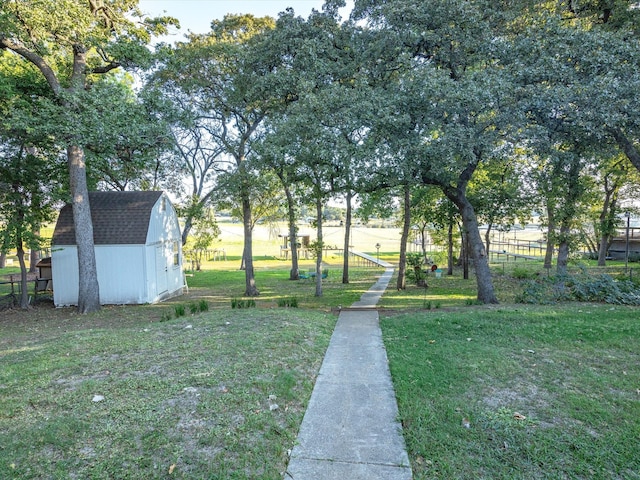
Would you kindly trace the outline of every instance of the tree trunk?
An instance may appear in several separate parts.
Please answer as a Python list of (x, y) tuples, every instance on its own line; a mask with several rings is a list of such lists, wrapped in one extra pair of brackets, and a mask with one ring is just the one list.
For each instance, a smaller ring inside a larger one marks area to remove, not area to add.
[(352, 219), (352, 193), (349, 189), (346, 196), (346, 205), (345, 228), (344, 247), (342, 284), (349, 284), (349, 257), (350, 239), (350, 235)]
[(467, 229), (463, 224), (462, 239), (462, 248), (461, 253), (463, 273), (463, 279), (468, 280), (469, 278), (469, 236), (466, 230)]
[(569, 254), (569, 243), (570, 227), (567, 222), (563, 222), (560, 228), (560, 238), (558, 250), (557, 265), (557, 276), (567, 276), (567, 270)]
[[(35, 248), (31, 248), (30, 252), (29, 273), (35, 273), (37, 269), (36, 266), (40, 259), (40, 250)], [(33, 234), (39, 238), (40, 232), (40, 226), (36, 225), (33, 229)]]
[[(29, 263), (29, 270), (27, 270), (31, 273), (35, 273), (37, 269), (36, 266), (40, 259), (40, 252), (37, 248), (33, 248), (30, 250)], [(39, 235), (39, 231), (34, 231), (35, 235)]]
[(283, 184), (287, 200), (289, 237), (291, 254), (291, 261), (290, 280), (299, 280), (299, 264), (297, 244), (297, 229), (296, 220), (295, 203), (290, 190), (285, 180), (281, 177), (282, 184)]
[(322, 198), (319, 194), (316, 199), (317, 234), (316, 251), (316, 268), (315, 283), (316, 285), (315, 296), (320, 298), (323, 294), (322, 287), (322, 268), (323, 246), (322, 212), (323, 208), (322, 202)]
[(600, 216), (600, 228), (601, 232), (600, 241), (598, 252), (598, 266), (606, 266), (606, 258), (612, 236), (614, 234), (616, 221), (615, 215), (617, 203), (617, 195), (619, 188), (616, 182), (610, 187), (608, 181), (605, 184), (605, 198)]
[(600, 243), (598, 247), (598, 259), (597, 266), (606, 266), (606, 258), (609, 245), (609, 235), (602, 235), (600, 239)]
[(193, 219), (192, 215), (189, 214), (185, 219), (185, 223), (181, 234), (181, 240), (183, 248), (186, 245), (188, 238), (189, 233), (193, 226)]
[(24, 257), (25, 253), (22, 244), (23, 243), (21, 238), (16, 239), (17, 257), (20, 265), (21, 279), (21, 294), (19, 300), (19, 304), (20, 308), (25, 310), (29, 308), (28, 285), (27, 269)]
[(411, 199), (410, 190), (409, 186), (405, 186), (404, 189), (403, 214), (403, 227), (401, 236), (400, 251), (399, 266), (397, 282), (397, 290), (402, 290), (406, 289), (406, 282), (405, 275), (406, 271), (407, 257), (406, 253), (411, 223), (410, 201)]
[(474, 263), (478, 292), (477, 297), (480, 302), (487, 304), (498, 304), (497, 298), (496, 298), (487, 256), (481, 234), (480, 235), (477, 219), (473, 207), (468, 200), (465, 194), (461, 189), (445, 188), (444, 193), (458, 208), (462, 217), (464, 232), (464, 236), (469, 247), (469, 252)]
[(259, 291), (256, 286), (254, 271), (252, 249), (252, 232), (253, 228), (252, 223), (252, 211), (249, 196), (244, 188), (241, 194), (244, 234), (244, 241), (243, 256), (245, 271), (245, 296), (250, 297), (259, 296)]
[(86, 174), (86, 167), (84, 159), (84, 153), (81, 147), (73, 145), (67, 148), (68, 162), (72, 200), (72, 208), (77, 248), (79, 275), (78, 308), (79, 313), (89, 313), (100, 309), (100, 299), (96, 263), (93, 230)]
[(485, 234), (485, 246), (486, 250), (490, 257), (490, 253), (491, 241), (490, 236), (492, 228), (492, 224), (490, 222), (487, 227), (487, 230)]
[(548, 220), (546, 248), (544, 262), (544, 269), (550, 269), (552, 265), (553, 256), (555, 243), (555, 237), (554, 232), (556, 227), (555, 222), (555, 217), (551, 207), (547, 204), (547, 214)]
[(447, 271), (447, 275), (452, 276), (453, 274), (453, 269), (454, 265), (453, 258), (453, 230), (454, 224), (451, 218), (448, 225), (447, 240), (447, 256), (448, 262)]
[(422, 225), (420, 229), (421, 241), (421, 248), (423, 259), (424, 262), (427, 263), (428, 257), (426, 247), (426, 225)]
[(626, 135), (619, 129), (609, 129), (619, 147), (625, 154), (630, 161), (636, 168), (640, 172), (640, 152), (635, 146), (632, 141), (628, 139)]

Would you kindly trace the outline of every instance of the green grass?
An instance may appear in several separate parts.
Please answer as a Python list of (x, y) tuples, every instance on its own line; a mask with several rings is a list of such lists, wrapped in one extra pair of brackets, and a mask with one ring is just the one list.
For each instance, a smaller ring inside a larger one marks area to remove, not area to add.
[[(377, 280), (382, 268), (351, 268), (351, 284), (342, 284), (341, 258), (326, 258), (329, 276), (323, 283), (323, 297), (316, 297), (313, 280), (289, 281), (288, 262), (266, 256), (256, 262), (256, 280), (260, 293), (253, 308), (232, 309), (231, 299), (244, 300), (244, 272), (238, 270), (239, 258), (204, 263), (206, 269), (188, 276), (189, 294), (158, 305), (106, 307), (94, 314), (79, 317), (73, 309), (54, 309), (44, 303), (29, 311), (0, 311), (0, 478), (142, 478), (281, 479), (336, 318), (331, 312), (339, 305), (351, 305)], [(464, 280), (457, 269), (453, 277), (429, 275), (427, 290), (410, 285), (403, 292), (395, 289), (396, 277), (382, 299), (383, 331), (415, 479), (450, 478), (507, 479), (566, 478), (639, 479), (640, 465), (636, 455), (640, 437), (639, 309), (596, 304), (568, 304), (551, 307), (512, 304), (521, 277), (546, 274), (539, 263), (493, 266), (495, 290), (503, 306), (477, 307), (475, 278)], [(301, 270), (314, 268), (311, 260), (302, 263)]]
[[(383, 269), (375, 268), (350, 268), (350, 282), (347, 287), (342, 282), (342, 269), (335, 265), (329, 267), (329, 276), (323, 280), (323, 296), (315, 297), (315, 280), (310, 279), (293, 281), (289, 279), (289, 271), (285, 268), (257, 269), (255, 273), (256, 281), (260, 294), (255, 300), (257, 308), (275, 308), (284, 300), (296, 297), (299, 308), (308, 309), (330, 310), (341, 305), (350, 305), (359, 299), (362, 294), (369, 289), (379, 276), (383, 273)], [(229, 306), (230, 299), (242, 299), (245, 288), (245, 272), (238, 270), (202, 270), (187, 278), (190, 294), (203, 299), (210, 303), (212, 307)]]
[[(453, 275), (448, 276), (444, 269), (440, 278), (436, 278), (435, 273), (427, 273), (427, 288), (417, 286), (407, 279), (405, 291), (395, 289), (397, 282), (397, 270), (394, 275), (386, 292), (379, 304), (382, 308), (393, 309), (423, 309), (428, 306), (442, 308), (475, 305), (477, 297), (477, 287), (475, 277), (472, 272), (467, 280), (463, 278), (461, 269), (456, 268)], [(494, 272), (493, 279), (495, 291), (501, 303), (513, 303), (516, 295), (520, 290), (516, 287), (520, 280), (514, 278), (508, 273), (503, 274)]]
[[(382, 325), (402, 422), (415, 479), (449, 478), (500, 479), (595, 478), (640, 479), (640, 458), (637, 453), (640, 437), (640, 372), (637, 367), (640, 348), (639, 308), (584, 304), (572, 304), (559, 307), (534, 307), (462, 308), (447, 312), (437, 311), (390, 316), (383, 320)], [(463, 419), (468, 419), (470, 428), (465, 428)]]
[[(0, 427), (0, 479), (71, 478), (218, 478), (277, 479), (286, 466), (287, 450), (292, 446), (336, 317), (322, 312), (274, 310), (218, 310), (161, 322), (144, 320), (151, 307), (106, 309), (98, 315), (64, 320), (48, 320), (29, 325), (3, 325), (3, 337), (0, 343)], [(137, 318), (122, 316), (131, 310), (137, 310)], [(92, 401), (100, 394), (105, 400)]]

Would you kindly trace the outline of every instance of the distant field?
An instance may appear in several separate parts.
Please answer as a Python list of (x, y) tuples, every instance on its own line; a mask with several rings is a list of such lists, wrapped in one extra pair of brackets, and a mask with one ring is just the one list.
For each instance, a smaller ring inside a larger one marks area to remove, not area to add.
[[(376, 228), (360, 226), (352, 227), (350, 244), (356, 250), (371, 254), (376, 254), (376, 244), (380, 243), (380, 252), (399, 252), (400, 228)], [(271, 232), (266, 225), (257, 225), (254, 230), (253, 243), (254, 256), (279, 256), (283, 239), (277, 234), (287, 234), (287, 225), (283, 223), (278, 225), (276, 232)], [(218, 224), (221, 230), (221, 237), (214, 242), (213, 248), (225, 248), (227, 255), (241, 255), (243, 243), (242, 224), (222, 222)], [(343, 248), (345, 231), (344, 227), (330, 226), (323, 226), (324, 243), (328, 245)], [(315, 229), (308, 225), (299, 227), (299, 235), (309, 235), (313, 241), (317, 237)]]

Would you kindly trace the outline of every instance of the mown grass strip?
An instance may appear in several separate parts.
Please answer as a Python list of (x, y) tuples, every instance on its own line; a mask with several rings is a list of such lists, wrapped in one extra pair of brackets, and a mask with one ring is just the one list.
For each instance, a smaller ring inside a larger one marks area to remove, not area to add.
[(41, 331), (27, 340), (16, 334), (14, 343), (5, 337), (0, 350), (0, 409), (0, 478), (146, 478), (198, 478), (281, 478), (317, 373), (335, 322), (335, 315), (319, 312), (253, 309), (240, 311), (218, 310), (161, 322), (119, 323), (114, 309), (110, 323), (102, 328), (92, 328), (91, 316), (82, 317), (86, 327), (72, 327), (67, 321), (40, 325)]
[(403, 427), (416, 479), (439, 478), (533, 479), (538, 478), (640, 478), (640, 460), (637, 455), (640, 427), (640, 372), (637, 367), (640, 348), (640, 325), (637, 308), (586, 304), (573, 304), (560, 307), (532, 307), (464, 308), (447, 312), (434, 311), (386, 317), (382, 324)]

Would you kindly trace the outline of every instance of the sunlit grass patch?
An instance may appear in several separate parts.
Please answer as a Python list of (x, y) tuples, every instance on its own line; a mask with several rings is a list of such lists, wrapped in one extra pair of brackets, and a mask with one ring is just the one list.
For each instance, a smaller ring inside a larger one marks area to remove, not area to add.
[(632, 446), (637, 444), (640, 427), (639, 373), (637, 367), (637, 353), (640, 349), (640, 326), (637, 308), (586, 304), (569, 304), (557, 307), (468, 307), (446, 312), (421, 312), (385, 318), (382, 325), (404, 431), (414, 471), (414, 478), (637, 478), (640, 462)]
[(149, 309), (137, 308), (138, 323), (119, 322), (118, 313), (129, 309), (112, 310), (109, 324), (102, 319), (96, 329), (91, 315), (83, 317), (84, 326), (50, 320), (49, 325), (41, 324), (38, 334), (26, 339), (20, 330), (5, 329), (3, 342), (16, 345), (0, 358), (0, 428), (4, 437), (0, 452), (0, 478), (167, 478), (170, 467), (175, 478), (277, 478), (287, 461), (286, 451), (293, 445), (311, 389), (335, 322), (335, 316), (319, 312), (276, 310), (210, 311), (161, 322), (142, 316)]

